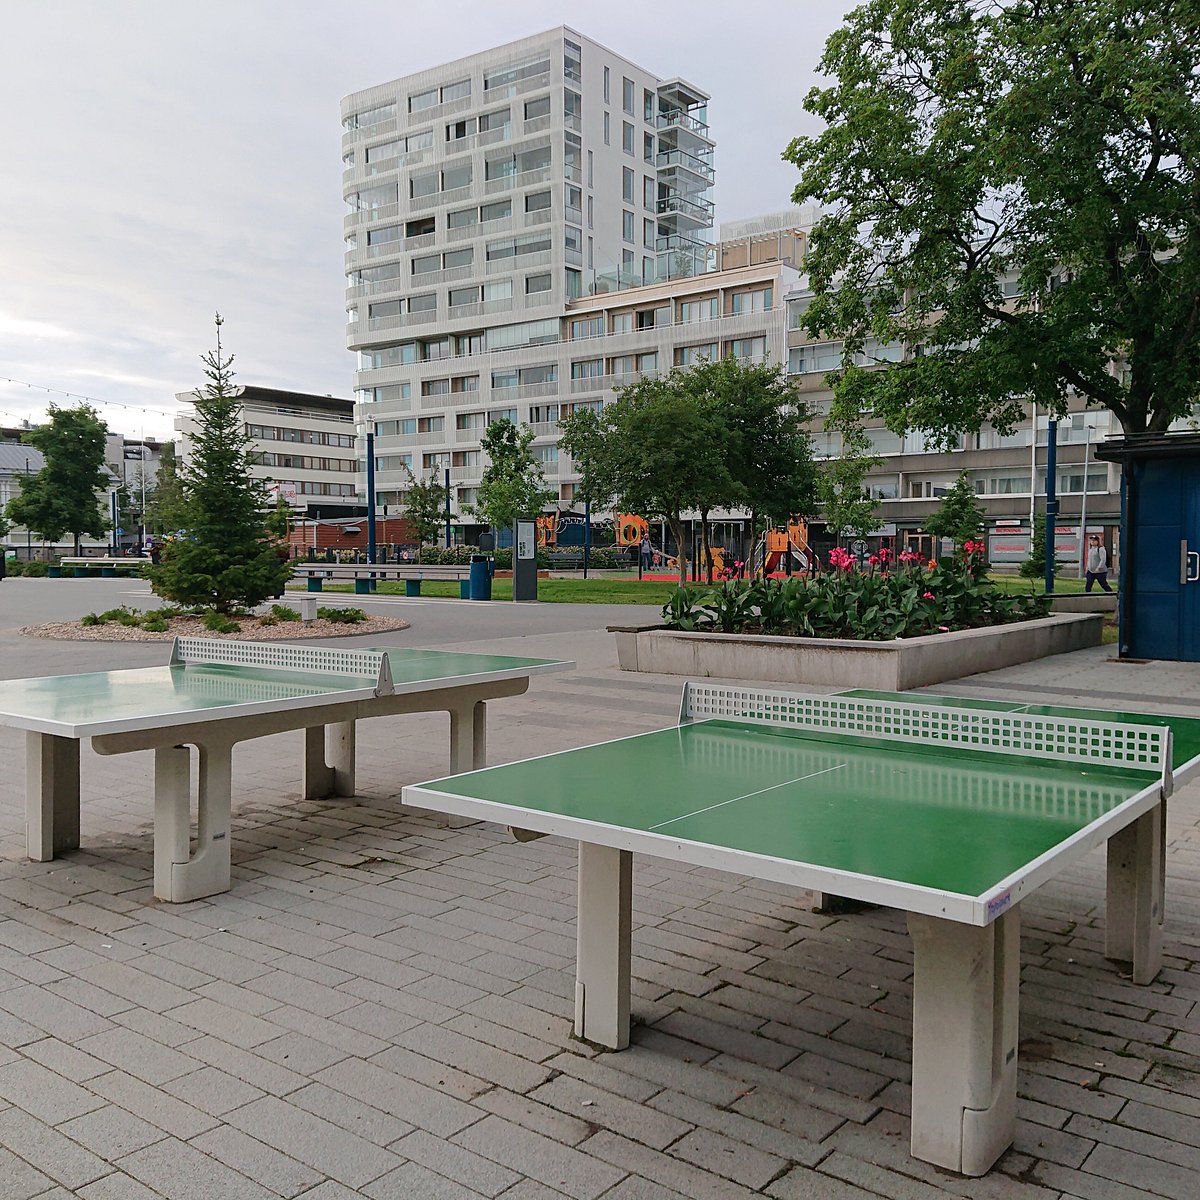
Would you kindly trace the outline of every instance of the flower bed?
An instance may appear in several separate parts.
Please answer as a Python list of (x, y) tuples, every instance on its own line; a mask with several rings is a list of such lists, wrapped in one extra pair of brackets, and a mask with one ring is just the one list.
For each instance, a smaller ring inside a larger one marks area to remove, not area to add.
[(714, 589), (682, 588), (662, 610), (666, 628), (686, 632), (718, 632), (885, 641), (1001, 625), (1045, 617), (1050, 604), (1043, 594), (1011, 595), (1000, 591), (987, 577), (983, 543), (968, 541), (957, 556), (936, 562), (907, 551), (895, 558), (885, 549), (867, 559), (865, 569), (859, 569), (853, 557), (840, 549), (829, 552), (831, 570), (823, 575), (749, 581), (729, 578)]
[(727, 580), (714, 589), (681, 589), (663, 609), (664, 627), (649, 629), (615, 629), (620, 669), (643, 672), (831, 686), (905, 690), (1101, 643), (1103, 615), (1046, 616), (1049, 601), (1042, 595), (1012, 596), (999, 591), (987, 578), (981, 543), (968, 542), (958, 557), (937, 563), (906, 552), (893, 561), (885, 552), (868, 560), (862, 571), (844, 552), (831, 555), (832, 571), (819, 577), (753, 581)]

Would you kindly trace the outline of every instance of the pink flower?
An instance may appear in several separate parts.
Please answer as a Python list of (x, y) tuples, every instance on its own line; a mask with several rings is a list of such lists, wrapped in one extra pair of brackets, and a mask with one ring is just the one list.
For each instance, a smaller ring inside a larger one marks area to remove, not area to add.
[(923, 598), (930, 600), (935, 599), (934, 593), (927, 591), (923, 593)]
[(938, 566), (937, 560), (931, 558), (928, 561), (928, 565), (930, 569), (934, 569)]
[(877, 564), (881, 561), (880, 556), (876, 554), (871, 554), (873, 555), (868, 556), (868, 563), (873, 564), (871, 565)]

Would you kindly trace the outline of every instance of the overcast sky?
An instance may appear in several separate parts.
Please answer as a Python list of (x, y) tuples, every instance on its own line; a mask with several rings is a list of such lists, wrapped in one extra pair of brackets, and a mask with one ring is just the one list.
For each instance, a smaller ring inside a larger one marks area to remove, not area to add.
[(199, 358), (213, 343), (212, 315), (219, 309), (238, 382), (350, 397), (354, 361), (345, 344), (339, 101), (349, 93), (565, 23), (663, 77), (682, 76), (711, 93), (710, 121), (717, 144), (717, 221), (731, 220), (787, 208), (796, 171), (779, 156), (793, 134), (816, 129), (801, 107), (826, 38), (852, 6), (850, 0), (701, 0), (675, 7), (636, 0), (578, 0), (570, 6), (534, 0), (354, 0), (17, 0), (5, 6), (0, 64), (0, 426), (43, 418), (48, 401), (74, 401), (4, 381), (13, 379), (92, 398), (110, 427), (129, 436), (171, 437), (174, 394), (202, 382)]

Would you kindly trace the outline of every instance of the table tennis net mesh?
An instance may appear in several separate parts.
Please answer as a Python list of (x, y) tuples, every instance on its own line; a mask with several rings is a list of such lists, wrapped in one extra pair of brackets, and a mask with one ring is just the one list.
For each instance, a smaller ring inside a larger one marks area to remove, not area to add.
[(1169, 729), (1164, 726), (1111, 723), (1095, 720), (955, 708), (834, 695), (819, 696), (688, 682), (685, 686), (680, 720), (729, 719), (773, 726), (1053, 760), (1092, 761), (1112, 766), (1164, 773), (1169, 770)]
[(341, 649), (325, 647), (303, 647), (290, 644), (228, 641), (212, 639), (182, 637), (177, 639), (172, 656), (172, 662), (196, 665), (214, 664), (323, 674), (362, 677), (375, 681), (380, 679), (386, 656), (383, 652), (360, 649)]

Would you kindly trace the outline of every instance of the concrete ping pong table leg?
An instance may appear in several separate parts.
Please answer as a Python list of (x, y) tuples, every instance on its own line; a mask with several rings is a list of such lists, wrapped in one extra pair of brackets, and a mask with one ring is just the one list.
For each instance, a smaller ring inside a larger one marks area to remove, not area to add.
[(973, 1177), (985, 1174), (1013, 1140), (1015, 1129), (1019, 992), (1019, 906), (1014, 906), (990, 924), (982, 927), (911, 913), (907, 916), (914, 949), (913, 1042), (911, 1149), (914, 1157)]
[(449, 708), (450, 724), (450, 773), (455, 774), (486, 767), (486, 702), (469, 694), (463, 701)]
[(28, 857), (34, 861), (49, 861), (59, 854), (78, 849), (80, 844), (80, 745), (79, 740), (30, 731), (26, 735), (26, 821)]
[(159, 899), (172, 902), (185, 902), (228, 891), (231, 877), (231, 846), (230, 842), (232, 741), (214, 739), (196, 746), (199, 760), (197, 810), (197, 845), (195, 855), (190, 851), (191, 817), (190, 751), (186, 745), (158, 746), (155, 750), (154, 842), (154, 894)]
[(1107, 844), (1107, 885), (1105, 957), (1120, 963), (1131, 965), (1133, 982), (1142, 986), (1152, 982), (1162, 966), (1162, 930), (1164, 911), (1166, 804), (1164, 800), (1111, 838)]
[(580, 841), (578, 865), (577, 956), (574, 1032), (582, 1039), (617, 1051), (628, 1046), (630, 1029), (632, 856), (631, 852)]
[(348, 797), (356, 795), (356, 722), (352, 720), (319, 725), (305, 728), (303, 795), (305, 799), (322, 799), (333, 796)]

